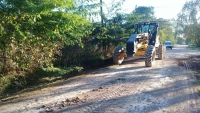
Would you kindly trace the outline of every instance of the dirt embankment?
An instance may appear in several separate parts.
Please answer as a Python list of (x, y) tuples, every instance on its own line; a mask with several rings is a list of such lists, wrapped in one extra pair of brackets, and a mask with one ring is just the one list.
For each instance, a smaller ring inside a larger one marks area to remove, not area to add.
[[(35, 112), (33, 113), (42, 112), (69, 113), (166, 113), (200, 113), (199, 103), (199, 99), (198, 92), (194, 83), (196, 79), (193, 74), (190, 70), (194, 63), (186, 63), (189, 62), (193, 62), (193, 60), (191, 61), (183, 60), (187, 57), (193, 55), (197, 55), (197, 51), (190, 51), (180, 46), (171, 50), (167, 50), (166, 58), (163, 60), (156, 60), (153, 67), (149, 68), (144, 66), (144, 59), (141, 59), (124, 62), (121, 66), (109, 66), (101, 69), (95, 70), (90, 73), (65, 80), (61, 83), (55, 84), (54, 87), (45, 88), (41, 90), (28, 93), (29, 96), (24, 96), (24, 98), (20, 98), (16, 99), (11, 102), (6, 102), (1, 104), (0, 109), (1, 113), (28, 113)], [(187, 53), (188, 56), (184, 55)], [(182, 61), (178, 60), (181, 59)]]

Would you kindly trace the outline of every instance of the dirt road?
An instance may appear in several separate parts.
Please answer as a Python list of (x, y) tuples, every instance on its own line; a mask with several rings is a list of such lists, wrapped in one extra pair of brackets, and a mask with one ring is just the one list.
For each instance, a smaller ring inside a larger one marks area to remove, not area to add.
[[(186, 57), (187, 55), (191, 55), (200, 54), (200, 51), (185, 50), (184, 46), (178, 46), (171, 50), (167, 50), (166, 58), (163, 60), (156, 60), (154, 66), (150, 68), (144, 66), (144, 59), (140, 59), (131, 61), (125, 61), (122, 65), (118, 66), (111, 66), (97, 70), (88, 74), (83, 75), (66, 80), (61, 83), (57, 84), (53, 87), (47, 88), (37, 91), (31, 92), (21, 95), (22, 98), (14, 99), (13, 101), (0, 104), (0, 113), (36, 113), (40, 112), (71, 113), (199, 113), (200, 111), (198, 93), (195, 89), (194, 86), (195, 77), (193, 75), (190, 71), (190, 67), (186, 63), (184, 68), (177, 65), (177, 59)], [(28, 95), (30, 96), (23, 96)]]

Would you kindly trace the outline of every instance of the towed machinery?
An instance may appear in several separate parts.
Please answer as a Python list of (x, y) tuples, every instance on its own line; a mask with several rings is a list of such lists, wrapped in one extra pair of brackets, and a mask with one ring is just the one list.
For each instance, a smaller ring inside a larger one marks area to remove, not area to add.
[(161, 44), (159, 36), (157, 36), (159, 23), (155, 22), (141, 22), (135, 25), (134, 26), (135, 30), (134, 32), (127, 41), (126, 44), (126, 48), (125, 48), (121, 46), (117, 46), (114, 51), (113, 60), (114, 64), (122, 64), (123, 61), (130, 58), (131, 57), (141, 57), (145, 58), (145, 66), (150, 67), (152, 66), (156, 56), (158, 56), (158, 59), (161, 60), (163, 59), (166, 49), (166, 47), (163, 47), (165, 46)]

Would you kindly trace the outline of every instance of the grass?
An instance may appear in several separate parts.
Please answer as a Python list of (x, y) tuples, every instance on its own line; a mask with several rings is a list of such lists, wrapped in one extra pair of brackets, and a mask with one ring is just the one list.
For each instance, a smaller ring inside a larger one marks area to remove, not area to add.
[(46, 87), (52, 83), (53, 83), (64, 78), (68, 78), (76, 75), (81, 72), (81, 70), (84, 68), (75, 66), (74, 67), (64, 68), (43, 68), (35, 71), (35, 72), (28, 74), (24, 75), (22, 72), (21, 74), (14, 72), (8, 73), (6, 76), (0, 75), (0, 99), (3, 99), (8, 97), (17, 95), (21, 93), (31, 91), (29, 90), (34, 90)]
[(192, 50), (200, 50), (200, 47), (192, 46), (188, 46), (187, 49)]

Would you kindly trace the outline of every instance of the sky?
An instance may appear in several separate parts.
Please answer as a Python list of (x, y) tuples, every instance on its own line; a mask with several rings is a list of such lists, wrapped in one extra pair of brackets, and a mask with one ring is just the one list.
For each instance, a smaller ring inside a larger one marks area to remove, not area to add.
[(122, 8), (123, 12), (128, 13), (129, 13), (134, 10), (136, 5), (139, 6), (153, 6), (154, 8), (156, 18), (171, 19), (176, 18), (178, 13), (179, 13), (186, 2), (190, 0), (125, 0), (125, 1), (122, 6)]

